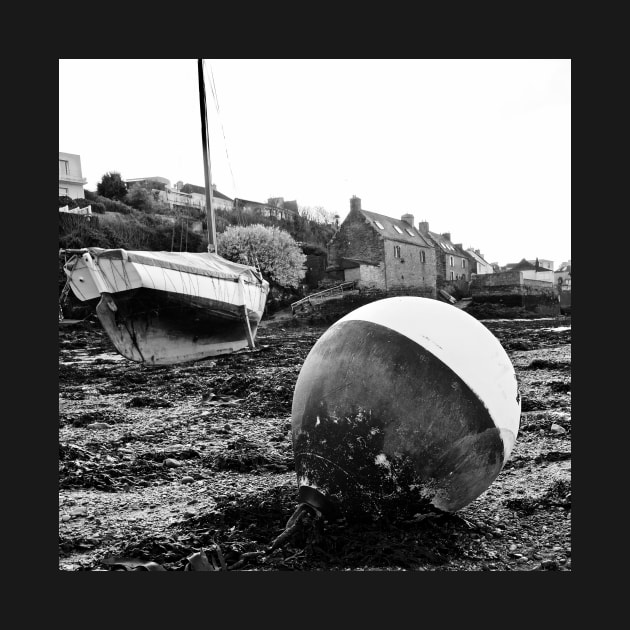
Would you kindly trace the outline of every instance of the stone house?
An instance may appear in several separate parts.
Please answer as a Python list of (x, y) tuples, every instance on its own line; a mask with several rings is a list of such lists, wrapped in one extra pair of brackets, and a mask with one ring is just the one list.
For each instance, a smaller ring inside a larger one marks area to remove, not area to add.
[(400, 220), (362, 209), (361, 198), (353, 196), (350, 201), (350, 211), (328, 245), (329, 276), (340, 281), (356, 280), (360, 288), (368, 288), (386, 291), (408, 290), (434, 297), (436, 293), (436, 268), (435, 249), (415, 227), (413, 214), (403, 214)]
[(441, 288), (446, 284), (450, 282), (463, 281), (469, 281), (471, 272), (471, 260), (470, 256), (463, 248), (462, 244), (454, 244), (451, 240), (451, 234), (447, 232), (441, 234), (430, 231), (428, 222), (424, 221), (419, 222), (419, 231), (428, 242), (432, 243), (435, 249), (436, 263), (437, 289)]

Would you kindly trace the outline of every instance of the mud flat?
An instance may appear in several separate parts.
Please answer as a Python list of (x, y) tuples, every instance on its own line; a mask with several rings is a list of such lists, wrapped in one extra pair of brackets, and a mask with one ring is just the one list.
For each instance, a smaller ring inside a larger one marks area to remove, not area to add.
[(259, 328), (257, 350), (179, 366), (144, 368), (117, 355), (95, 319), (59, 328), (59, 570), (112, 570), (107, 560), (116, 557), (156, 563), (166, 570), (186, 570), (191, 555), (204, 550), (211, 568), (258, 571), (293, 570), (423, 570), (430, 571), (529, 570), (571, 570), (571, 321), (570, 317), (482, 320), (503, 344), (514, 364), (522, 397), (521, 425), (516, 445), (506, 466), (488, 490), (454, 516), (415, 515), (412, 505), (390, 517), (320, 523), (306, 519), (288, 543), (270, 554), (259, 554), (281, 533), (298, 503), (290, 433), (293, 389), (303, 361), (327, 325), (282, 321)]

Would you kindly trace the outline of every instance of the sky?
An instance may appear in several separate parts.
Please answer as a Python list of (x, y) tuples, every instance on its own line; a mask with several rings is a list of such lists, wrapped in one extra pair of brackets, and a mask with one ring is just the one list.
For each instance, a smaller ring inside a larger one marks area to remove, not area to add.
[[(272, 196), (297, 201), (299, 206), (322, 207), (343, 220), (349, 211), (351, 196), (358, 196), (364, 209), (396, 218), (412, 213), (415, 222), (428, 221), (431, 232), (450, 232), (453, 242), (480, 250), (486, 260), (503, 265), (523, 258), (552, 260), (555, 268), (571, 258), (571, 59), (454, 59), (206, 59), (205, 67), (212, 181), (225, 195), (263, 202)], [(59, 59), (59, 151), (80, 154), (87, 189), (94, 191), (105, 172), (119, 172), (124, 179), (158, 176), (204, 186), (204, 174), (196, 59)]]

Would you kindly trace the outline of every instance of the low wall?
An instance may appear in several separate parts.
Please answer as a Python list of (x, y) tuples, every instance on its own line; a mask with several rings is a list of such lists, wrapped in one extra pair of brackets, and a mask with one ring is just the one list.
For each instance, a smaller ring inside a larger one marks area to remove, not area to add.
[(471, 281), (471, 292), (472, 302), (480, 304), (487, 303), (495, 303), (507, 306), (518, 306), (551, 314), (559, 310), (559, 302), (552, 283), (543, 281), (524, 278), (521, 271), (511, 271), (501, 273), (478, 276)]
[(385, 298), (409, 295), (435, 299), (435, 290), (429, 289), (425, 290), (401, 288), (387, 291), (376, 289), (360, 289), (347, 294), (331, 298), (321, 302), (309, 305), (294, 314), (294, 319), (301, 319), (311, 322), (323, 322), (331, 324), (357, 308), (366, 304)]

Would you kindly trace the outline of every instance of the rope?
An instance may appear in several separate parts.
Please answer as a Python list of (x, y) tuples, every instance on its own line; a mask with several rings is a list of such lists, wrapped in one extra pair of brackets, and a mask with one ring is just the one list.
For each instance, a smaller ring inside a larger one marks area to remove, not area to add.
[(227, 142), (222, 122), (219, 105), (217, 92), (215, 84), (211, 65), (208, 63), (210, 71), (210, 85), (213, 96), (218, 117), (224, 141), (224, 145), (229, 168), (235, 193), (235, 196), (237, 196), (237, 187), (234, 175), (232, 169), (231, 162), (228, 153)]
[(238, 561), (228, 567), (227, 570), (235, 570), (241, 568), (248, 560), (260, 557), (269, 554), (286, 545), (299, 528), (301, 520), (308, 514), (314, 515), (316, 519), (322, 518), (322, 513), (311, 505), (304, 503), (300, 503), (286, 524), (285, 529), (272, 543), (265, 551), (243, 553)]

